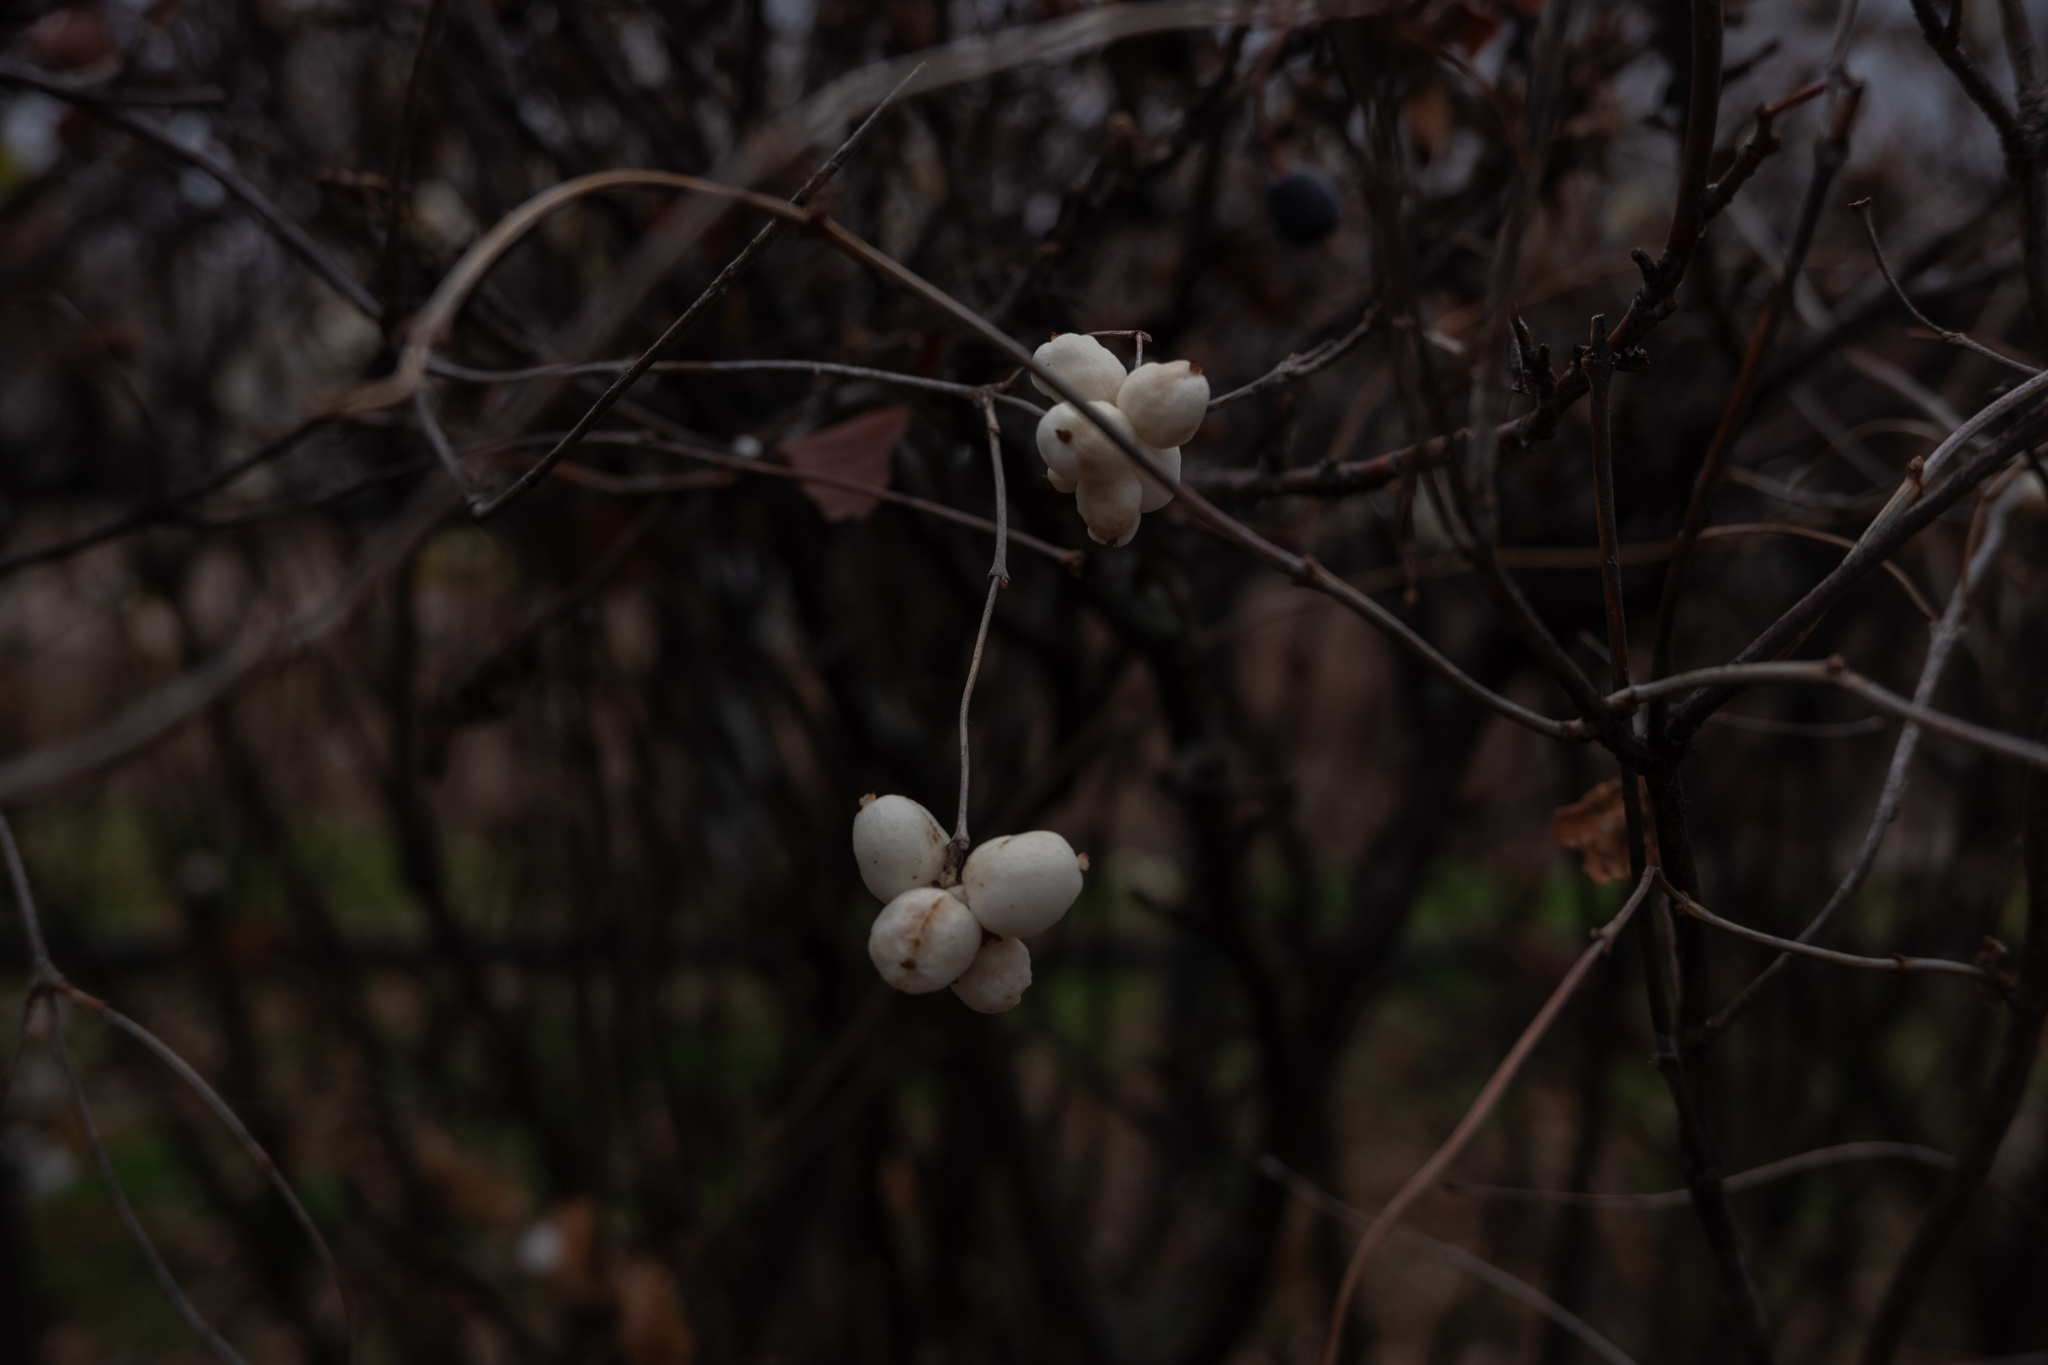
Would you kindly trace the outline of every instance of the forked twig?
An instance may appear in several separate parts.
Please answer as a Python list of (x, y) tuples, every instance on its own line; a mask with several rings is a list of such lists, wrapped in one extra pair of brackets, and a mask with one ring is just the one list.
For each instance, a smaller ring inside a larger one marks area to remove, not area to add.
[[(1432, 1258), (1470, 1274), (1538, 1312), (1573, 1337), (1609, 1365), (1635, 1365), (1634, 1361), (1584, 1320), (1521, 1279), (1460, 1248), (1407, 1227), (1397, 1227), (1393, 1236)], [(1378, 1220), (1333, 1196), (1268, 1153), (1257, 1162), (1260, 1173), (1283, 1185), (1292, 1196), (1314, 1209), (1360, 1231), (1370, 1229)]]
[[(576, 448), (599, 420), (617, 404), (655, 361), (696, 318), (725, 295), (786, 228), (788, 219), (779, 215), (770, 218), (741, 251), (642, 355), (618, 377), (597, 401), (591, 405), (552, 450), (501, 493), (482, 501), (472, 500), (470, 509), (477, 520), (485, 520), (538, 483), (551, 469)], [(788, 206), (799, 211), (829, 181), (894, 104), (895, 100), (918, 72), (913, 69), (791, 197)]]
[(1944, 959), (1914, 957), (1898, 954), (1885, 958), (1859, 956), (1817, 947), (1805, 942), (1777, 937), (1725, 919), (1670, 884), (1659, 872), (1660, 888), (1686, 913), (1720, 930), (1787, 954), (1805, 957), (1838, 965), (1868, 970), (1953, 974), (1988, 982), (1994, 980), (1991, 974), (1974, 964)]
[(1451, 1135), (1386, 1204), (1353, 1253), (1337, 1291), (1319, 1357), (1320, 1365), (1335, 1365), (1351, 1300), (1367, 1264), (1389, 1239), (1410, 1207), (1435, 1185), (1480, 1128), (1570, 998), (1598, 960), (1602, 958), (1655, 884), (1654, 869), (1646, 869), (1635, 890), (1608, 924), (1593, 933), (1593, 942), (1585, 949), (1494, 1072)]
[[(57, 997), (61, 995), (81, 1004), (148, 1048), (194, 1090), (222, 1121), (288, 1203), (295, 1219), (313, 1242), (339, 1292), (346, 1325), (349, 1358), (353, 1360), (356, 1339), (353, 1303), (331, 1249), (264, 1149), (203, 1078), (159, 1038), (94, 997), (72, 986), (55, 966), (49, 954), (23, 861), (5, 812), (0, 812), (0, 846), (30, 949), (32, 970), (23, 1028), (38, 999), (45, 1004), (50, 1024), (51, 1048), (65, 1076), (75, 1110), (101, 1176), (125, 1228), (179, 1314), (217, 1357), (231, 1365), (248, 1365), (244, 1359), (198, 1311), (179, 1286), (136, 1215), (114, 1171), (84, 1089), (67, 1049)], [(11, 1057), (6, 1078), (11, 1080), (14, 1064)]]
[[(1756, 1188), (1783, 1178), (1834, 1165), (1871, 1160), (1906, 1160), (1943, 1170), (1953, 1169), (1954, 1159), (1940, 1150), (1915, 1144), (1885, 1141), (1866, 1141), (1841, 1144), (1788, 1157), (1725, 1178), (1721, 1186), (1730, 1193)], [(1571, 1206), (1614, 1211), (1654, 1211), (1683, 1208), (1690, 1202), (1691, 1192), (1685, 1188), (1638, 1195), (1534, 1189), (1444, 1181), (1445, 1192), (1487, 1199)]]
[(1995, 350), (1963, 333), (1941, 327), (1926, 316), (1906, 293), (1894, 275), (1883, 252), (1874, 221), (1871, 197), (1864, 197), (1849, 206), (1858, 213), (1876, 264), (1885, 282), (1910, 316), (1949, 345), (1960, 347), (2024, 374), (2031, 375), (2038, 373), (2035, 367)]

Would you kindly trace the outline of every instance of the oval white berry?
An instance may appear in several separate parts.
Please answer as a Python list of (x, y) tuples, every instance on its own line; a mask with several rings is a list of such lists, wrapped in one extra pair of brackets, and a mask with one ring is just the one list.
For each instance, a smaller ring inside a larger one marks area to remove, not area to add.
[(1110, 402), (1098, 400), (1087, 405), (1100, 424), (1067, 403), (1057, 404), (1042, 417), (1038, 430), (1038, 441), (1041, 457), (1049, 468), (1073, 485), (1108, 478), (1135, 465), (1104, 428), (1110, 428), (1140, 445), (1128, 419)]
[(1053, 477), (1054, 486), (1064, 492), (1071, 491), (1077, 479), (1078, 453), (1076, 443), (1081, 427), (1089, 425), (1073, 406), (1062, 401), (1047, 411), (1041, 419), (1036, 432), (1036, 442), (1042, 460)]
[(997, 937), (983, 943), (970, 967), (952, 986), (953, 992), (970, 1008), (986, 1014), (1002, 1013), (1015, 1008), (1032, 981), (1029, 951), (1020, 939)]
[(1157, 448), (1181, 446), (1194, 439), (1207, 412), (1209, 385), (1199, 368), (1188, 361), (1143, 364), (1125, 379), (1116, 397), (1116, 405), (1130, 421), (1140, 440)]
[(940, 878), (948, 836), (930, 812), (918, 803), (900, 795), (887, 795), (867, 802), (855, 817), (853, 828), (853, 846), (861, 876), (870, 891), (885, 903), (911, 889), (934, 885)]
[(1156, 460), (1171, 477), (1171, 483), (1163, 484), (1141, 469), (1136, 471), (1143, 488), (1141, 511), (1147, 513), (1159, 510), (1172, 501), (1177, 494), (1181, 469), (1181, 452), (1178, 446), (1152, 452)]
[[(1127, 375), (1122, 362), (1096, 339), (1081, 333), (1057, 334), (1035, 351), (1034, 359), (1057, 375), (1085, 400), (1114, 401)], [(1058, 399), (1059, 395), (1034, 374), (1031, 381), (1042, 394)]]
[(1061, 919), (1082, 890), (1082, 869), (1074, 850), (1060, 834), (1042, 830), (994, 838), (976, 847), (963, 868), (961, 889), (976, 920), (991, 933), (1007, 937), (1029, 937), (1043, 932)]
[(1056, 470), (1048, 468), (1047, 475), (1047, 482), (1055, 491), (1064, 494), (1071, 494), (1075, 492), (1077, 485), (1073, 480), (1062, 475)]
[(1085, 480), (1076, 487), (1076, 508), (1087, 527), (1090, 537), (1098, 543), (1110, 546), (1124, 546), (1134, 538), (1140, 524), (1145, 490), (1135, 469), (1130, 468), (1103, 478)]
[(965, 904), (950, 891), (921, 886), (893, 898), (873, 923), (868, 946), (870, 957), (882, 979), (893, 988), (912, 994), (932, 993), (953, 983), (972, 965), (982, 941), (982, 928)]

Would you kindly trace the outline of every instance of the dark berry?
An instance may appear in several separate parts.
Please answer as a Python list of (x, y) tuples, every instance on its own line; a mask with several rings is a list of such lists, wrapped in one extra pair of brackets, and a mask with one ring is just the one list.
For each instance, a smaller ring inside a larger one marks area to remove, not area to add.
[(1340, 204), (1335, 190), (1327, 179), (1314, 170), (1297, 168), (1272, 181), (1267, 191), (1267, 206), (1274, 228), (1283, 239), (1296, 244), (1312, 244), (1328, 236), (1337, 226), (1340, 215)]

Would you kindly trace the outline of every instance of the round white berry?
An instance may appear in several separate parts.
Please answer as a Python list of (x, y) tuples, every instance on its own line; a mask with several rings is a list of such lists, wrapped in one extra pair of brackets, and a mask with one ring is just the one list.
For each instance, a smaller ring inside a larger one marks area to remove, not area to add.
[(952, 986), (953, 992), (970, 1008), (986, 1014), (1002, 1013), (1016, 1007), (1032, 980), (1030, 956), (1024, 942), (1015, 938), (996, 937), (983, 943), (970, 967)]
[(1141, 469), (1136, 470), (1143, 489), (1141, 511), (1146, 513), (1158, 511), (1174, 499), (1177, 493), (1181, 469), (1181, 452), (1178, 446), (1152, 452), (1156, 460), (1172, 478), (1170, 484), (1164, 484)]
[(1096, 421), (1069, 404), (1060, 403), (1047, 412), (1038, 426), (1038, 441), (1041, 457), (1049, 468), (1073, 485), (1107, 478), (1135, 466), (1104, 427), (1114, 430), (1135, 444), (1140, 444), (1128, 419), (1110, 402), (1097, 400), (1087, 404)]
[(1036, 442), (1041, 458), (1052, 476), (1057, 489), (1063, 480), (1066, 486), (1059, 491), (1071, 491), (1077, 479), (1078, 452), (1076, 446), (1080, 428), (1089, 425), (1072, 404), (1060, 402), (1046, 412), (1037, 427)]
[[(1035, 351), (1033, 359), (1057, 375), (1085, 400), (1114, 401), (1127, 373), (1122, 362), (1096, 339), (1081, 333), (1057, 334)], [(1061, 397), (1034, 374), (1031, 381), (1042, 394), (1055, 398)]]
[(1116, 397), (1116, 405), (1130, 420), (1140, 440), (1159, 448), (1181, 446), (1194, 439), (1206, 415), (1209, 396), (1208, 382), (1198, 367), (1183, 360), (1142, 365), (1125, 379)]
[(982, 928), (964, 903), (950, 891), (921, 886), (893, 898), (873, 923), (868, 944), (870, 958), (884, 981), (895, 989), (917, 995), (937, 991), (957, 980), (973, 963), (982, 941)]
[(963, 868), (961, 889), (975, 918), (991, 933), (1011, 938), (1035, 936), (1059, 921), (1079, 895), (1083, 882), (1080, 862), (1068, 842), (1056, 832), (1040, 830), (990, 839), (975, 849)]
[(1057, 493), (1070, 494), (1075, 492), (1077, 485), (1073, 480), (1062, 475), (1058, 471), (1048, 468), (1047, 475), (1047, 482)]
[(1098, 543), (1111, 546), (1125, 546), (1135, 537), (1140, 523), (1145, 489), (1135, 468), (1128, 468), (1101, 478), (1085, 480), (1076, 487), (1076, 508), (1087, 527), (1090, 537)]
[(918, 803), (900, 795), (889, 795), (867, 801), (853, 820), (853, 847), (862, 879), (873, 894), (887, 903), (912, 888), (932, 886), (940, 878), (948, 836), (930, 812)]

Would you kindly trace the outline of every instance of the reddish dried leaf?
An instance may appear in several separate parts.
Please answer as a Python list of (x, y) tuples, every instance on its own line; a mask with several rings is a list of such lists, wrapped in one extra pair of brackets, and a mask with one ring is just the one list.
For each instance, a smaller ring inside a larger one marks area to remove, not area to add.
[(108, 18), (99, 7), (83, 5), (52, 11), (27, 29), (21, 36), (21, 48), (42, 68), (68, 71), (96, 65), (117, 54)]
[(694, 1352), (694, 1341), (674, 1275), (660, 1263), (646, 1257), (627, 1262), (614, 1274), (614, 1287), (618, 1307), (620, 1352), (631, 1365), (690, 1365)]
[(1492, 39), (1502, 25), (1502, 19), (1491, 10), (1479, 8), (1469, 4), (1459, 4), (1455, 15), (1459, 45), (1468, 53), (1475, 53)]
[[(822, 473), (883, 487), (890, 483), (893, 453), (907, 430), (912, 411), (906, 406), (893, 406), (875, 410), (783, 443), (780, 448), (789, 465), (804, 472)], [(800, 485), (828, 521), (857, 520), (868, 516), (880, 501), (872, 495), (823, 484), (807, 483)]]
[(558, 1202), (547, 1216), (558, 1238), (559, 1255), (550, 1273), (566, 1297), (577, 1303), (593, 1303), (601, 1297), (603, 1286), (598, 1276), (599, 1221), (596, 1203), (585, 1195)]
[(461, 1149), (444, 1130), (423, 1124), (414, 1134), (414, 1155), (421, 1173), (451, 1211), (485, 1227), (506, 1227), (519, 1221), (527, 1210), (527, 1196), (523, 1188), (478, 1155)]
[[(1601, 782), (1578, 801), (1556, 809), (1553, 816), (1553, 839), (1561, 848), (1582, 853), (1584, 872), (1595, 884), (1629, 880), (1631, 872), (1620, 777)], [(1650, 861), (1656, 862), (1653, 836), (1645, 829)]]

